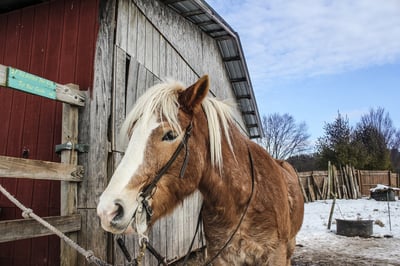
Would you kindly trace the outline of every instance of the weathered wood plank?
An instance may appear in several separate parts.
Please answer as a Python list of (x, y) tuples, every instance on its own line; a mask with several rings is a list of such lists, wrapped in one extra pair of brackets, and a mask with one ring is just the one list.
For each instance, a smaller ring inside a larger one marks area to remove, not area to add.
[[(108, 132), (110, 126), (109, 122), (111, 114), (112, 78), (115, 33), (116, 9), (116, 1), (101, 1), (99, 15), (100, 19), (95, 58), (93, 84), (94, 89), (90, 98), (89, 108), (85, 110), (84, 120), (80, 120), (80, 128), (86, 127), (80, 136), (80, 142), (90, 144), (90, 149), (87, 154), (81, 155), (80, 160), (81, 164), (85, 166), (85, 177), (83, 182), (79, 186), (78, 212), (85, 215), (85, 228), (79, 232), (79, 241), (83, 241), (82, 246), (88, 250), (92, 250), (97, 256), (111, 263), (113, 262), (112, 245), (109, 245), (108, 238), (108, 234), (102, 229), (98, 218), (96, 214), (96, 208), (99, 196), (104, 190), (108, 182), (108, 171), (109, 153), (111, 149)], [(77, 265), (89, 265), (86, 261), (79, 257)]]
[(146, 77), (146, 72), (147, 72), (145, 68), (142, 64), (139, 65), (138, 74), (137, 85), (136, 94), (136, 98), (138, 98), (144, 93), (147, 88)]
[[(78, 107), (72, 106), (68, 104), (63, 104), (62, 119), (62, 123), (61, 142), (64, 143), (69, 142), (78, 143)], [(71, 215), (77, 213), (77, 184), (63, 181), (61, 184), (61, 204), (60, 211), (61, 215)], [(69, 265), (77, 263), (77, 259), (78, 255), (77, 251), (62, 241), (60, 247), (60, 265)], [(61, 162), (76, 165), (78, 160), (78, 152), (75, 150), (63, 150), (61, 153)], [(77, 233), (71, 233), (66, 235), (76, 242), (77, 240)]]
[[(49, 235), (53, 234), (53, 233), (33, 219), (20, 219), (14, 220), (0, 221), (0, 243), (5, 242), (18, 240)], [(77, 214), (76, 215), (49, 217), (42, 218), (59, 230), (64, 233), (80, 231), (81, 227), (81, 216)]]
[(129, 1), (123, 0), (119, 0), (118, 3), (117, 25), (116, 30), (116, 45), (120, 47), (124, 50), (126, 51), (128, 46), (128, 34), (130, 25), (129, 24), (129, 17), (128, 19), (129, 13)]
[(160, 36), (159, 49), (159, 60), (160, 70), (159, 77), (162, 79), (166, 77), (166, 48), (167, 44), (165, 38), (162, 36)]
[(152, 34), (153, 27), (149, 21), (149, 20), (146, 19), (145, 24), (145, 58), (144, 65), (148, 70), (153, 71), (153, 47), (152, 49), (153, 43), (153, 32)]
[(124, 50), (115, 45), (114, 58), (114, 76), (113, 93), (112, 102), (113, 100), (112, 108), (113, 106), (112, 115), (112, 120), (111, 122), (112, 126), (111, 135), (112, 139), (111, 143), (113, 151), (118, 151), (123, 152), (125, 146), (119, 140), (118, 135), (125, 117), (125, 112), (126, 90), (126, 61), (127, 55)]
[(129, 13), (128, 40), (128, 46), (126, 52), (131, 55), (131, 56), (136, 57), (137, 53), (137, 47), (138, 27), (138, 12), (137, 8), (133, 2), (129, 0)]
[(136, 58), (131, 57), (131, 62), (130, 60), (129, 68), (128, 81), (126, 95), (126, 114), (128, 114), (133, 107), (134, 103), (136, 102), (137, 96), (137, 86), (138, 80), (139, 64), (136, 60)]
[(160, 60), (159, 55), (160, 37), (160, 33), (154, 28), (152, 28), (152, 50), (153, 48), (152, 55), (152, 70), (151, 68), (152, 73), (156, 76), (159, 76), (160, 72)]
[(83, 173), (83, 167), (78, 165), (74, 165), (65, 163), (58, 163), (46, 161), (26, 159), (4, 156), (0, 156), (0, 176), (4, 177), (19, 178), (39, 179), (48, 180), (58, 180), (74, 182), (78, 182), (82, 181)]
[[(163, 35), (184, 58), (199, 72), (206, 66), (202, 65), (203, 59), (200, 53), (202, 52), (202, 38), (205, 37), (215, 42), (209, 35), (202, 36), (201, 30), (183, 17), (178, 15), (171, 9), (155, 0), (150, 1), (148, 0), (134, 0), (139, 10), (145, 14), (147, 18), (157, 30), (157, 31), (162, 32)], [(212, 60), (215, 61), (216, 57)]]
[(146, 23), (146, 19), (142, 13), (138, 12), (138, 17), (137, 24), (138, 22), (137, 39), (137, 53), (132, 56), (136, 57), (138, 62), (142, 64), (144, 64), (145, 60), (146, 42), (145, 40), (146, 36), (146, 29), (145, 27)]
[(81, 106), (85, 106), (85, 94), (78, 89), (74, 89), (75, 85), (70, 84), (66, 85), (62, 85), (57, 83), (40, 77), (20, 70), (2, 65), (0, 65), (0, 85), (28, 93), (74, 105)]
[(7, 67), (3, 65), (0, 64), (0, 86), (6, 86), (7, 82)]
[[(96, 213), (96, 209), (80, 209), (79, 212), (82, 218), (81, 224), (82, 228), (78, 233), (78, 240), (80, 245), (84, 248), (93, 252), (97, 257), (102, 259), (108, 262), (108, 263), (112, 263), (112, 254), (107, 254), (107, 247), (112, 246), (113, 243), (111, 234), (109, 234), (105, 231), (99, 228), (99, 221), (98, 217)], [(86, 258), (82, 256), (78, 256), (78, 263), (75, 265), (84, 265), (88, 264)], [(112, 265), (121, 265), (115, 263)]]
[(67, 103), (79, 106), (84, 106), (86, 101), (85, 93), (76, 89), (74, 89), (72, 84), (63, 85), (59, 84), (56, 84), (56, 100), (66, 103)]

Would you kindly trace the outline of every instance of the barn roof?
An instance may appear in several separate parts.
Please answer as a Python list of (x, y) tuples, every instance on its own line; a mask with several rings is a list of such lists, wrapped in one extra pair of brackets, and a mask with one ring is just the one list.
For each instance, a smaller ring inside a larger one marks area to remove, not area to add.
[(263, 136), (261, 122), (255, 97), (243, 51), (238, 33), (233, 30), (204, 0), (159, 0), (174, 10), (179, 14), (199, 27), (204, 32), (216, 40), (217, 43), (235, 95), (240, 107), (244, 121), (249, 133), (249, 138), (258, 138)]
[[(246, 126), (248, 130), (250, 138), (258, 138), (263, 136), (261, 122), (255, 97), (243, 51), (238, 33), (233, 30), (228, 23), (223, 20), (204, 0), (159, 0), (174, 10), (179, 14), (196, 25), (204, 32), (216, 40), (230, 81)], [(21, 8), (30, 5), (47, 1), (45, 0), (2, 0), (0, 4), (0, 13), (8, 12), (14, 9)]]

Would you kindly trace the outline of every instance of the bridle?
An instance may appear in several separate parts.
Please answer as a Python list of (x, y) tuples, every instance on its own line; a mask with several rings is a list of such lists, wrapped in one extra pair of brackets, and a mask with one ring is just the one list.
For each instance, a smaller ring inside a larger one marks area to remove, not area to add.
[[(153, 211), (149, 203), (155, 192), (158, 183), (162, 177), (169, 169), (181, 152), (185, 147), (185, 155), (178, 178), (183, 178), (187, 166), (189, 155), (188, 142), (192, 132), (193, 122), (191, 121), (185, 130), (185, 133), (180, 143), (169, 160), (158, 172), (154, 179), (147, 185), (143, 189), (138, 196), (138, 206), (131, 219), (131, 221), (128, 225), (136, 221), (136, 230), (140, 223), (146, 223), (146, 227), (153, 214)], [(251, 192), (238, 224), (225, 243), (213, 257), (207, 261), (204, 265), (210, 265), (223, 251), (230, 243), (240, 227), (246, 214), (254, 193), (255, 179), (253, 160), (249, 147), (248, 148), (248, 153), (251, 171)], [(139, 244), (142, 250), (142, 256), (145, 249), (149, 250), (157, 259), (159, 265), (168, 265), (166, 258), (156, 251), (149, 242), (147, 236), (139, 232)], [(117, 238), (117, 243), (128, 261), (133, 263), (133, 265), (138, 265), (138, 258), (134, 259), (133, 261), (121, 236)], [(192, 250), (192, 247), (200, 226), (203, 206), (199, 214), (195, 233), (186, 256), (182, 265), (186, 265), (189, 256)], [(141, 214), (145, 211), (145, 216)], [(138, 219), (140, 220), (138, 225)]]
[(151, 199), (157, 186), (157, 184), (164, 175), (175, 161), (179, 155), (182, 149), (185, 148), (185, 155), (183, 163), (180, 171), (179, 178), (183, 178), (187, 165), (189, 156), (188, 141), (191, 135), (193, 125), (192, 120), (186, 128), (184, 136), (183, 136), (182, 140), (174, 152), (169, 160), (158, 172), (154, 179), (147, 185), (143, 189), (139, 194), (139, 195), (143, 197), (143, 204), (145, 208), (147, 214), (149, 219), (153, 215), (153, 211), (148, 201), (150, 199)]
[[(191, 120), (189, 124), (186, 128), (184, 136), (167, 163), (158, 171), (154, 179), (139, 192), (137, 199), (138, 204), (137, 208), (134, 212), (130, 221), (127, 226), (128, 227), (131, 223), (135, 223), (139, 236), (139, 245), (148, 249), (158, 260), (160, 264), (167, 265), (166, 259), (159, 254), (150, 244), (147, 237), (144, 234), (145, 229), (142, 230), (141, 227), (147, 227), (150, 220), (153, 215), (153, 211), (149, 202), (152, 198), (155, 192), (158, 183), (175, 161), (183, 149), (185, 149), (185, 154), (179, 175), (179, 178), (183, 178), (185, 173), (189, 157), (189, 153), (188, 142), (192, 132), (193, 124)], [(132, 259), (121, 236), (117, 238), (117, 243), (130, 263)]]

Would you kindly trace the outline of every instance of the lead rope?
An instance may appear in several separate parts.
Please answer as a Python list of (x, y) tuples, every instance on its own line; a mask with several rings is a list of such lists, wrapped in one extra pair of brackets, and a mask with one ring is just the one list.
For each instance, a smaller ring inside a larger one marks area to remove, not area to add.
[(92, 251), (86, 250), (80, 246), (68, 237), (63, 233), (43, 219), (34, 213), (32, 209), (30, 209), (25, 206), (9, 193), (4, 187), (0, 185), (0, 191), (13, 203), (20, 209), (22, 210), (22, 215), (25, 219), (32, 218), (45, 227), (58, 236), (63, 240), (70, 246), (78, 252), (84, 256), (89, 263), (93, 263), (99, 266), (112, 266), (94, 255)]

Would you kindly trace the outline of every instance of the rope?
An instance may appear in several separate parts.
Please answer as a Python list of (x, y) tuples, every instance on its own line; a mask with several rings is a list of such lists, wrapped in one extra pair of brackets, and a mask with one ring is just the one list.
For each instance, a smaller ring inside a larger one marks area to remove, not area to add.
[(22, 210), (22, 215), (25, 219), (32, 218), (41, 224), (52, 232), (58, 236), (63, 240), (70, 246), (84, 256), (89, 263), (93, 263), (100, 266), (111, 266), (111, 265), (95, 256), (92, 251), (88, 251), (83, 248), (69, 238), (63, 233), (43, 219), (37, 215), (30, 209), (26, 207), (7, 191), (4, 187), (0, 185), (0, 191), (14, 204), (20, 209)]

